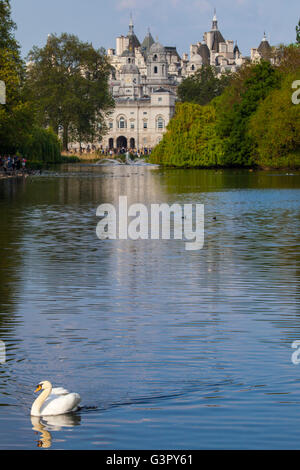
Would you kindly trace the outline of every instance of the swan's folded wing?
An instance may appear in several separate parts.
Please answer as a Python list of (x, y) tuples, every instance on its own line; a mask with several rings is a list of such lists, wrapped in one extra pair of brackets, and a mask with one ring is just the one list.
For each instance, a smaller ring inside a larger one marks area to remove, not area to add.
[(41, 414), (45, 416), (52, 416), (69, 413), (76, 410), (81, 400), (80, 394), (74, 393), (69, 393), (68, 395), (64, 395), (58, 396), (54, 399), (49, 397), (45, 402), (41, 410)]
[(53, 388), (50, 396), (53, 395), (65, 395), (69, 394), (69, 391), (61, 387), (57, 387), (59, 388)]

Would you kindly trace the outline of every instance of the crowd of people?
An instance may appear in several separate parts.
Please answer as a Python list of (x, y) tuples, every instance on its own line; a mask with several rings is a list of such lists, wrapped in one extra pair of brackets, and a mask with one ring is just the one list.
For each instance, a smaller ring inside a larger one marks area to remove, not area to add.
[(135, 149), (122, 147), (123, 148), (103, 148), (102, 146), (97, 149), (93, 144), (92, 146), (88, 145), (87, 147), (83, 147), (79, 148), (75, 147), (68, 150), (68, 153), (72, 155), (96, 153), (99, 155), (106, 156), (114, 157), (120, 155), (125, 154), (128, 152), (136, 157), (145, 157), (151, 154), (152, 150), (151, 148), (143, 148), (139, 150)]
[(145, 157), (151, 154), (152, 149), (144, 148), (140, 150), (134, 149), (130, 149), (122, 147), (121, 149), (102, 149), (102, 154), (108, 156), (106, 155), (110, 155), (111, 157), (128, 153), (128, 152), (135, 157), (139, 158), (144, 157)]
[(26, 168), (26, 159), (18, 156), (16, 155), (10, 156), (12, 155), (7, 155), (1, 156), (0, 154), (0, 172), (6, 174), (13, 174), (17, 172), (22, 171), (24, 172)]

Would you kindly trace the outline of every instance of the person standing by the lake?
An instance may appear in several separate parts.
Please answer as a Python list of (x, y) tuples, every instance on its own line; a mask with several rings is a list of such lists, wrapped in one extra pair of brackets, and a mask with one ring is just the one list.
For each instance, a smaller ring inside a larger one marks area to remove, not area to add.
[(7, 170), (10, 171), (12, 170), (12, 160), (10, 156), (8, 156), (7, 163)]
[(25, 171), (26, 165), (26, 160), (23, 156), (22, 161), (22, 170)]
[(15, 171), (16, 167), (16, 157), (15, 154), (12, 158), (12, 167), (13, 173)]
[(7, 171), (7, 162), (8, 164), (7, 158), (8, 157), (4, 156), (3, 161), (3, 167), (5, 174)]
[(21, 167), (21, 162), (19, 157), (17, 155), (15, 161), (16, 166), (16, 170), (19, 171)]

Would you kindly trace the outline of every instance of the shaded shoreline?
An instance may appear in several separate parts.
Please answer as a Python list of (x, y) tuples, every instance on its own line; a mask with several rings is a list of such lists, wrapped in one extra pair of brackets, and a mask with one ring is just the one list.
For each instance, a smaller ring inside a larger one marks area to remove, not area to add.
[(0, 172), (0, 181), (4, 180), (22, 178), (26, 178), (31, 174), (36, 174), (36, 172), (35, 171), (25, 170), (23, 171), (5, 172)]

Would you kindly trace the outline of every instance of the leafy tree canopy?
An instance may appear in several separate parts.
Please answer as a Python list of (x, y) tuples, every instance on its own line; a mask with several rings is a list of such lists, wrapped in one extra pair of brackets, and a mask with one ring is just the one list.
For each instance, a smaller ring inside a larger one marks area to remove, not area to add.
[(299, 106), (292, 103), (291, 97), (292, 83), (299, 77), (300, 67), (297, 73), (291, 73), (285, 77), (280, 88), (272, 90), (265, 100), (260, 103), (256, 112), (252, 116), (249, 123), (249, 135), (252, 137), (256, 144), (253, 150), (253, 159), (260, 166), (277, 168), (284, 167), (300, 167), (300, 114)]
[(178, 95), (181, 102), (191, 102), (197, 104), (204, 105), (208, 104), (211, 100), (220, 95), (229, 83), (230, 81), (230, 74), (223, 74), (219, 76), (215, 67), (209, 66), (204, 66), (193, 75), (183, 80), (183, 81), (178, 88)]
[(151, 161), (157, 164), (181, 167), (212, 167), (224, 165), (223, 150), (221, 139), (217, 136), (215, 127), (216, 117), (216, 112), (215, 107), (208, 105), (204, 106), (191, 103), (178, 103), (176, 106), (176, 112), (175, 116), (169, 123), (167, 132), (159, 145), (157, 145), (151, 155)]
[(268, 62), (263, 61), (255, 65), (245, 65), (235, 76), (230, 87), (226, 89), (221, 97), (216, 102), (218, 119), (217, 126), (217, 131), (220, 137), (224, 139), (225, 153), (227, 164), (234, 165), (252, 165), (250, 157), (252, 151), (253, 143), (247, 133), (248, 122), (251, 116), (256, 110), (261, 101), (263, 101), (271, 90), (280, 86), (281, 77), (279, 72)]
[(10, 0), (0, 0), (0, 49), (7, 49), (11, 51), (14, 55), (15, 59), (20, 60), (19, 51), (19, 45), (15, 38), (14, 33), (16, 29), (16, 23), (12, 20), (11, 15), (11, 11)]
[(111, 67), (106, 57), (104, 49), (95, 50), (91, 44), (82, 42), (75, 36), (64, 33), (60, 36), (53, 35), (49, 36), (47, 43), (43, 48), (34, 47), (28, 57), (30, 63), (27, 74), (26, 90), (29, 97), (35, 104), (38, 114), (40, 123), (45, 126), (50, 125), (58, 134), (61, 130), (63, 134), (63, 146), (66, 151), (70, 137), (80, 141), (92, 141), (96, 138), (100, 138), (104, 131), (104, 118), (113, 106), (113, 101), (109, 92), (108, 79)]

